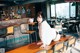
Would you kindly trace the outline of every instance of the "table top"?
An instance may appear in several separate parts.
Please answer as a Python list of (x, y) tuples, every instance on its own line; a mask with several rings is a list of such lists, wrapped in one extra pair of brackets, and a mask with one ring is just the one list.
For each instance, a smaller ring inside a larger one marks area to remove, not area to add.
[(27, 31), (22, 33), (24, 34), (32, 34), (36, 31), (32, 30), (25, 30)]
[(26, 33), (31, 34), (35, 32), (36, 31), (31, 30), (33, 31), (27, 30)]
[(38, 22), (29, 23), (31, 22), (27, 23), (27, 24), (32, 25), (34, 25)]
[(76, 23), (80, 22), (80, 20), (70, 20), (66, 22), (72, 23)]

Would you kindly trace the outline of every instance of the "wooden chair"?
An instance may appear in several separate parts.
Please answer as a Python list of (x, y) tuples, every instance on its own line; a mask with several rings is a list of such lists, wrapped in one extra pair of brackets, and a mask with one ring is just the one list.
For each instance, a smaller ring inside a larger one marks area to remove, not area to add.
[(28, 29), (29, 31), (29, 27), (28, 24), (21, 24), (20, 27), (21, 33), (25, 33)]
[(14, 33), (14, 26), (11, 26), (7, 27), (7, 35), (13, 35)]
[(74, 36), (72, 39), (71, 37), (68, 41), (68, 46), (76, 45), (75, 44), (76, 38)]
[[(6, 28), (2, 28), (1, 30), (0, 28), (0, 38), (4, 39), (5, 44), (6, 42), (6, 35), (7, 31)], [(6, 47), (6, 45), (4, 46), (0, 46), (2, 47)]]
[[(3, 34), (0, 34), (0, 38), (4, 38), (4, 39), (6, 43), (5, 47), (7, 47), (7, 36), (10, 35), (14, 34), (13, 26), (9, 26), (6, 28), (2, 28), (6, 30), (5, 31)], [(3, 29), (2, 32), (4, 31)]]
[(70, 39), (65, 42), (66, 51), (68, 48), (69, 47), (71, 47), (75, 45), (76, 38), (72, 36)]
[[(9, 37), (9, 35), (13, 35), (14, 39), (15, 38), (14, 35), (14, 26), (8, 26), (7, 29), (7, 33), (5, 34), (6, 36), (6, 46), (7, 44), (7, 39), (8, 41), (7, 37)], [(8, 48), (9, 46), (10, 45), (7, 46)], [(15, 39), (14, 40), (15, 43)]]
[(64, 42), (60, 42), (58, 43), (54, 46), (53, 47), (53, 53), (54, 53), (57, 52), (55, 53), (63, 52), (64, 46)]

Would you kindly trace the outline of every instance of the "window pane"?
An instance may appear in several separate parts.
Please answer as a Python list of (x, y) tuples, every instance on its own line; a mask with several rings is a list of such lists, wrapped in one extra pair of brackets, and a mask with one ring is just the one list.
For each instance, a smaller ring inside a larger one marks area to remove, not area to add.
[(51, 6), (51, 17), (55, 17), (55, 5), (53, 3)]
[(70, 11), (70, 17), (75, 17), (76, 15), (76, 6), (72, 6), (73, 4), (74, 3), (70, 3), (70, 8), (71, 6)]
[(59, 3), (61, 4), (56, 4), (56, 17), (59, 18), (69, 18), (69, 3)]

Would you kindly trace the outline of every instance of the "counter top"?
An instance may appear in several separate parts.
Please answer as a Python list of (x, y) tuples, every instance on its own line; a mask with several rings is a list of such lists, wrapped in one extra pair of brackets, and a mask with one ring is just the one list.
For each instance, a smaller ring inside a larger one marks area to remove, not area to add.
[(14, 19), (10, 20), (0, 21), (0, 29), (3, 28), (5, 28), (11, 26), (18, 26), (22, 24), (25, 24), (34, 25), (38, 22), (29, 23), (28, 20), (28, 18), (24, 18), (20, 19)]

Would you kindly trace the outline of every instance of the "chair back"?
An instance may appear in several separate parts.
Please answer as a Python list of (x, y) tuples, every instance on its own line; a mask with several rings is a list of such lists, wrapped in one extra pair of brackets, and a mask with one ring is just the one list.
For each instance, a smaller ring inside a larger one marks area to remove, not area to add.
[(7, 26), (7, 34), (13, 34), (14, 32), (14, 27), (13, 26), (9, 26), (8, 28)]
[(7, 33), (7, 29), (6, 28), (2, 28), (1, 30), (0, 28), (0, 34), (1, 36)]
[(24, 33), (28, 30), (29, 30), (28, 24), (21, 24), (20, 29), (21, 27), (21, 32)]
[(68, 41), (68, 46), (73, 46), (71, 45), (75, 44), (76, 38), (74, 36), (72, 39), (71, 37)]
[(61, 42), (57, 43), (54, 47), (53, 53), (54, 51), (54, 53), (57, 52), (61, 52), (62, 49), (63, 51), (64, 46), (64, 42)]

